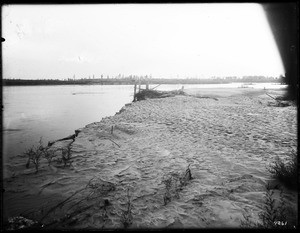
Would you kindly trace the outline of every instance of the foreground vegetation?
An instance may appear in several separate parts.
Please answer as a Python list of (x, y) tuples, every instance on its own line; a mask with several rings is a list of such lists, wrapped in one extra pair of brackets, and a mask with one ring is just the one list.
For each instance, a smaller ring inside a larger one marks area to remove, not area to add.
[[(251, 219), (250, 215), (243, 215), (245, 219), (241, 221), (241, 227), (250, 228), (261, 228), (284, 229), (295, 229), (297, 224), (295, 219), (298, 213), (293, 213), (291, 209), (285, 204), (283, 197), (284, 193), (282, 188), (281, 188), (279, 197), (279, 201), (276, 201), (275, 194), (274, 190), (271, 189), (267, 183), (264, 204), (263, 208), (259, 215), (260, 222), (256, 222)], [(267, 170), (271, 173), (272, 177), (278, 181), (287, 188), (293, 190), (297, 190), (298, 182), (297, 155), (296, 151), (292, 149), (288, 161), (284, 162), (278, 157), (276, 157), (274, 162), (270, 164)]]
[[(52, 161), (56, 160), (57, 163), (62, 163), (63, 161), (64, 167), (73, 165), (72, 164), (71, 155), (71, 146), (72, 142), (68, 144), (67, 148), (60, 149), (54, 150), (49, 147), (51, 146), (43, 146), (42, 138), (41, 138), (38, 146), (32, 146), (26, 150), (23, 154), (24, 156), (28, 158), (26, 165), (26, 169), (30, 167), (30, 163), (33, 163), (35, 166), (35, 172), (38, 173), (39, 169), (40, 162), (43, 158), (47, 160), (49, 166), (51, 165)], [(61, 157), (58, 157), (60, 153)]]
[(272, 175), (272, 176), (283, 184), (288, 188), (290, 189), (297, 190), (298, 178), (298, 170), (297, 155), (296, 151), (292, 150), (288, 160), (289, 161), (283, 162), (283, 160), (278, 157), (275, 158), (275, 160), (267, 169)]
[(272, 229), (296, 229), (296, 220), (294, 219), (297, 213), (293, 213), (285, 203), (283, 197), (283, 190), (280, 191), (279, 201), (276, 200), (274, 191), (270, 189), (269, 185), (267, 185), (265, 194), (264, 199), (264, 203), (262, 211), (259, 214), (259, 222), (255, 221), (251, 218), (250, 214), (243, 214), (244, 220), (241, 221), (241, 228), (251, 228)]

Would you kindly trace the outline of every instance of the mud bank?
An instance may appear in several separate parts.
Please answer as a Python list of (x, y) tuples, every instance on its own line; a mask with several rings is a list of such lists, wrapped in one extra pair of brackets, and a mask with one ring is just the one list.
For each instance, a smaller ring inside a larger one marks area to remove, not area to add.
[[(41, 163), (40, 173), (35, 174), (33, 168), (25, 169), (13, 177), (4, 180), (4, 210), (5, 218), (22, 214), (34, 220), (39, 220), (49, 212), (48, 216), (43, 218), (43, 222), (50, 223), (49, 227), (56, 228), (81, 229), (124, 228), (124, 220), (129, 222), (129, 228), (209, 228), (224, 227), (239, 228), (244, 214), (250, 214), (254, 220), (259, 220), (258, 214), (262, 209), (267, 182), (273, 184), (272, 188), (278, 198), (280, 192), (266, 168), (278, 156), (284, 160), (297, 145), (297, 111), (295, 106), (281, 107), (270, 106), (271, 99), (261, 90), (241, 90), (237, 91), (232, 89), (214, 94), (206, 89), (204, 94), (199, 90), (187, 90), (187, 93), (200, 97), (209, 96), (214, 98), (196, 98), (192, 96), (178, 96), (160, 99), (150, 99), (129, 104), (123, 107), (118, 114), (88, 125), (81, 129), (71, 146), (72, 166), (68, 167), (53, 163), (49, 167), (46, 162)], [(181, 177), (189, 166), (193, 178), (172, 193), (168, 202), (164, 202), (167, 192), (166, 182), (167, 177)], [(297, 217), (297, 193), (287, 190), (283, 186), (285, 202)], [(54, 142), (53, 148), (65, 148), (71, 141)], [(56, 211), (48, 212), (54, 205), (64, 202)], [(275, 96), (283, 93), (274, 90), (267, 92)], [(63, 201), (74, 194), (68, 203)]]

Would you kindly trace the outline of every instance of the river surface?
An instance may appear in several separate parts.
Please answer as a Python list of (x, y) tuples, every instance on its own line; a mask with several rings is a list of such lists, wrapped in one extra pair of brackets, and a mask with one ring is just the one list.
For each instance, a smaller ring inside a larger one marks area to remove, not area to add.
[[(28, 148), (33, 145), (37, 145), (41, 137), (45, 146), (50, 141), (56, 140), (74, 134), (74, 130), (81, 128), (88, 124), (99, 121), (104, 117), (113, 115), (121, 109), (127, 103), (133, 101), (133, 85), (73, 85), (63, 86), (7, 86), (3, 87), (3, 152), (4, 163), (10, 163), (11, 159), (21, 154)], [(184, 89), (193, 88), (209, 88), (240, 87), (242, 83), (234, 83), (230, 84), (210, 84), (184, 85)], [(268, 83), (263, 83), (257, 84), (248, 85), (253, 88), (282, 88), (286, 86)], [(171, 90), (180, 89), (183, 85), (161, 85), (155, 90)], [(151, 84), (150, 88), (157, 86)]]

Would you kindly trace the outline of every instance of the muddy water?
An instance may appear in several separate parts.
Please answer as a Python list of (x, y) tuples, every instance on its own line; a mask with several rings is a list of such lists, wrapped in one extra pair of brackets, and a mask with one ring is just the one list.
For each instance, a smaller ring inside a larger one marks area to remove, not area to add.
[(41, 136), (45, 145), (49, 141), (60, 139), (73, 134), (75, 129), (83, 127), (92, 122), (100, 121), (103, 117), (113, 115), (125, 104), (132, 101), (133, 86), (102, 86), (98, 85), (90, 86), (83, 86), (74, 85), (70, 86), (29, 86), (3, 87), (3, 125), (4, 129), (3, 134), (3, 152), (5, 165), (5, 175), (9, 177), (10, 173), (9, 166), (19, 162), (17, 156), (33, 145), (37, 145)]

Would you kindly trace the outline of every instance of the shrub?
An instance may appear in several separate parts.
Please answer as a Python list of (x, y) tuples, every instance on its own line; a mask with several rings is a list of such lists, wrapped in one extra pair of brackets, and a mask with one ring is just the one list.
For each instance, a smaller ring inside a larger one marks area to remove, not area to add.
[(126, 202), (127, 207), (125, 211), (123, 211), (121, 217), (121, 221), (124, 227), (124, 228), (128, 228), (132, 223), (132, 218), (133, 220), (132, 213), (132, 207), (131, 198), (129, 193), (129, 189), (128, 187), (127, 194), (127, 204)]
[(172, 196), (173, 197), (179, 198), (179, 190), (180, 192), (183, 188), (183, 187), (187, 185), (188, 181), (192, 179), (192, 176), (190, 168), (190, 164), (189, 164), (187, 169), (186, 170), (183, 174), (175, 173), (170, 174), (164, 177), (162, 181), (162, 182), (165, 186), (165, 191), (163, 199), (164, 203), (164, 205), (166, 205), (172, 200)]
[(274, 191), (270, 191), (269, 185), (267, 185), (264, 199), (265, 199), (263, 210), (259, 213), (259, 218), (261, 222), (260, 223), (252, 221), (249, 215), (243, 215), (243, 216), (245, 220), (241, 221), (241, 227), (246, 228), (268, 228), (275, 229), (273, 228), (280, 229), (286, 229), (295, 228), (295, 225), (290, 222), (287, 221), (287, 216), (288, 212), (283, 198), (283, 192), (281, 189), (279, 203), (277, 203), (274, 197)]
[(67, 166), (68, 163), (69, 167), (72, 163), (71, 158), (71, 147), (72, 146), (68, 145), (67, 149), (62, 149), (62, 160), (64, 164), (64, 167)]
[[(55, 151), (49, 149), (50, 147), (43, 147), (42, 136), (39, 141), (39, 145), (35, 147), (36, 146), (32, 146), (23, 153), (28, 159), (26, 164), (26, 168), (29, 168), (31, 162), (34, 164), (36, 169), (36, 173), (38, 172), (39, 168), (40, 161), (43, 157), (48, 161), (48, 165), (49, 167), (54, 157), (56, 157)], [(67, 149), (62, 149), (62, 158), (61, 160), (64, 164), (64, 166), (69, 165), (71, 165), (71, 147), (72, 146), (68, 145)]]
[(189, 180), (193, 179), (191, 171), (189, 167), (190, 167), (190, 163), (188, 166), (188, 167), (182, 177), (180, 177), (180, 184), (181, 186), (185, 186)]
[(297, 155), (295, 151), (293, 150), (291, 154), (291, 156), (290, 160), (286, 163), (285, 163), (278, 157), (276, 157), (275, 161), (270, 166), (270, 167), (266, 169), (271, 173), (274, 178), (279, 180), (281, 182), (287, 187), (292, 189), (296, 189), (297, 187), (297, 177), (298, 179), (297, 172)]
[(47, 160), (48, 161), (48, 165), (49, 167), (51, 163), (53, 158), (56, 157), (55, 152), (51, 150), (47, 149), (44, 149), (43, 152), (44, 156)]
[(282, 225), (277, 223), (281, 223), (285, 224), (286, 220), (286, 218), (285, 214), (286, 210), (285, 205), (283, 199), (282, 191), (281, 190), (280, 197), (280, 204), (276, 207), (275, 199), (273, 198), (274, 192), (269, 189), (269, 187), (268, 186), (265, 196), (265, 202), (264, 211), (260, 213), (259, 217), (262, 221), (262, 226), (266, 228), (273, 228), (282, 227), (280, 226)]
[(42, 152), (43, 153), (40, 147), (35, 148), (33, 145), (32, 147), (28, 149), (28, 150), (24, 152), (24, 155), (28, 156), (28, 160), (26, 164), (26, 168), (29, 168), (30, 162), (31, 160), (35, 166), (36, 172), (37, 173), (38, 171), (40, 160), (42, 156)]
[(171, 201), (171, 194), (170, 190), (171, 192), (172, 182), (172, 176), (169, 177), (164, 179), (163, 179), (162, 183), (163, 182), (165, 186), (165, 193), (163, 198), (164, 202), (164, 205), (168, 205), (166, 204)]

